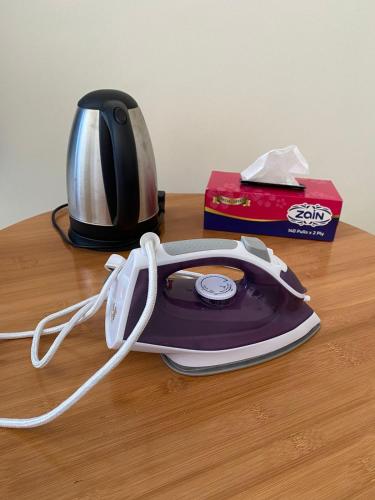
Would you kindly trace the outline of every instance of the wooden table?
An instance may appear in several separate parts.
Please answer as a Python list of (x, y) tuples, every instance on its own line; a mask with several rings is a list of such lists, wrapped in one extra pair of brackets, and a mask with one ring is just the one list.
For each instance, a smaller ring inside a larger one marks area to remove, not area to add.
[[(211, 377), (193, 378), (178, 375), (168, 369), (158, 355), (131, 353), (124, 363), (67, 413), (49, 425), (31, 430), (0, 429), (0, 498), (5, 499), (186, 499), (269, 498), (375, 498), (375, 237), (341, 222), (335, 243), (264, 237), (265, 242), (294, 269), (312, 295), (312, 305), (321, 317), (322, 329), (310, 341), (287, 355), (259, 366)], [(106, 276), (103, 266), (107, 254), (74, 249), (64, 245), (50, 225), (49, 214), (43, 214), (0, 231), (0, 304), (1, 331), (31, 329), (42, 316), (96, 293)], [(104, 341), (103, 314), (99, 314), (68, 337), (50, 365), (42, 370), (33, 369), (30, 362), (30, 340), (4, 341), (0, 344), (1, 382), (0, 416), (27, 417), (45, 412), (64, 399), (110, 357)], [(162, 241), (208, 236), (238, 238), (237, 234), (202, 231), (202, 195), (169, 195)], [(52, 341), (45, 338), (43, 346)]]

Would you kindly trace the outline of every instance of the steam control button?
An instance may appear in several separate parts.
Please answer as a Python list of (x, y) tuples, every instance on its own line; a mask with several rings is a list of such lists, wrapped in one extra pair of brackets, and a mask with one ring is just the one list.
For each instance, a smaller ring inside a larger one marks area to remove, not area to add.
[(195, 285), (196, 290), (198, 294), (202, 297), (211, 301), (225, 301), (231, 298), (236, 294), (237, 288), (236, 283), (230, 278), (224, 275), (218, 274), (207, 274), (201, 276), (196, 280)]
[(241, 236), (241, 241), (248, 252), (268, 262), (271, 262), (271, 260), (266, 246), (259, 238)]
[(125, 110), (121, 109), (123, 108), (116, 107), (113, 111), (113, 115), (116, 122), (121, 125), (125, 124), (127, 120), (127, 116)]

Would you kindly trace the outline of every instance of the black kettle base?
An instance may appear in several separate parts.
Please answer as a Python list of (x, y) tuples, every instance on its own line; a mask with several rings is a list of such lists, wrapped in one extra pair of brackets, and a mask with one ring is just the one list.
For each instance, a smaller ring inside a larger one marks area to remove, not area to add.
[(106, 251), (111, 251), (130, 250), (139, 247), (139, 241), (142, 235), (147, 232), (154, 232), (159, 234), (162, 213), (153, 217), (145, 221), (138, 223), (135, 229), (130, 231), (120, 231), (119, 229), (109, 226), (100, 226), (83, 223), (70, 217), (70, 226), (68, 234), (71, 243), (76, 247)]
[(158, 201), (159, 211), (156, 215), (145, 221), (138, 223), (133, 230), (123, 231), (114, 226), (103, 226), (90, 224), (79, 221), (70, 216), (70, 227), (67, 235), (57, 222), (57, 214), (69, 205), (64, 204), (54, 209), (51, 214), (51, 222), (53, 226), (60, 235), (64, 242), (74, 247), (94, 250), (99, 251), (116, 251), (129, 250), (139, 247), (139, 241), (142, 235), (147, 232), (153, 232), (159, 235), (161, 226), (163, 222), (165, 209), (165, 191), (158, 191)]

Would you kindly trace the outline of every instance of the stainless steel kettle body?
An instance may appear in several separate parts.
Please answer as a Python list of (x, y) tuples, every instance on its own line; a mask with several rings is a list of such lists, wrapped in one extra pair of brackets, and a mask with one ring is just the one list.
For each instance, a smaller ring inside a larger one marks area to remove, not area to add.
[(71, 132), (68, 150), (67, 176), (68, 203), (70, 218), (70, 226), (69, 235), (72, 242), (80, 246), (105, 247), (109, 249), (129, 248), (137, 244), (140, 236), (147, 231), (158, 231), (160, 206), (158, 201), (157, 178), (153, 149), (147, 127), (141, 111), (134, 99), (123, 92), (112, 90), (98, 90), (88, 94), (79, 101)]

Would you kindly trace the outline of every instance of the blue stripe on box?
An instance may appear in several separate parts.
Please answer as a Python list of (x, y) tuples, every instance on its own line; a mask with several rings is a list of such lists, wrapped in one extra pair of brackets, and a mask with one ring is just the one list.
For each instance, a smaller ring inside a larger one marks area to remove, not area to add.
[(338, 218), (332, 219), (328, 224), (323, 226), (313, 227), (306, 225), (300, 226), (287, 221), (267, 221), (267, 222), (243, 220), (206, 212), (204, 214), (204, 228), (207, 229), (234, 232), (286, 237), (305, 239), (310, 239), (324, 241), (333, 241), (338, 223)]

